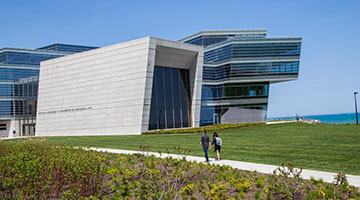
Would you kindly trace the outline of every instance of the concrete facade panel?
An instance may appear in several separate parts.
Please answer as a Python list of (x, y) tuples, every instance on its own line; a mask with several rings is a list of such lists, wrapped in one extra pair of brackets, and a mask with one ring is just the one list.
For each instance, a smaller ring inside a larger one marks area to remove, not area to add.
[(138, 134), (148, 130), (151, 100), (153, 75), (154, 68), (157, 62), (166, 65), (165, 67), (185, 68), (189, 69), (192, 89), (192, 126), (198, 126), (201, 104), (197, 99), (201, 99), (201, 88), (203, 47), (154, 38), (148, 37), (67, 56), (42, 62), (40, 70), (36, 135), (41, 136), (95, 135), (109, 135)]
[(145, 91), (145, 80), (149, 42), (149, 38), (140, 39), (132, 41), (60, 58), (53, 61), (45, 62), (41, 63), (40, 81), (39, 88), (37, 130), (36, 134), (41, 136), (52, 135), (78, 135), (129, 134), (140, 133), (143, 102), (143, 98)]

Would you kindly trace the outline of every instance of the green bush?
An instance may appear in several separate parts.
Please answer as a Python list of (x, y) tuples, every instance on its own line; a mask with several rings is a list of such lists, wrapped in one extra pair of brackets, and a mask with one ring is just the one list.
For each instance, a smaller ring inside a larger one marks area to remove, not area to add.
[(143, 135), (154, 134), (168, 134), (187, 133), (202, 133), (205, 128), (208, 131), (216, 131), (221, 130), (234, 128), (245, 127), (254, 126), (265, 125), (265, 123), (261, 122), (256, 122), (254, 123), (247, 123), (227, 124), (217, 124), (208, 126), (192, 128), (170, 129), (172, 130), (160, 130), (152, 131), (142, 132)]
[(84, 150), (85, 149), (63, 146), (56, 146), (50, 145), (45, 141), (37, 139), (32, 139), (17, 143), (0, 143), (0, 199), (12, 199), (16, 198), (35, 199), (47, 199), (56, 198), (62, 195), (66, 189), (67, 195), (71, 195), (75, 198), (82, 196), (89, 196), (98, 193), (102, 185), (102, 180), (105, 174), (104, 167), (106, 163), (106, 158), (102, 153)]
[[(54, 146), (42, 140), (26, 140), (18, 143), (0, 143), (0, 199), (145, 199), (360, 199), (360, 193), (359, 188), (348, 185), (345, 174), (337, 174), (334, 184), (323, 183), (322, 181), (308, 180), (302, 180), (300, 176), (301, 170), (296, 170), (292, 164), (285, 165), (284, 163), (270, 175), (234, 169), (228, 166), (217, 166), (203, 163), (189, 162), (184, 159), (177, 159), (169, 158), (161, 159), (154, 156), (145, 156), (141, 154), (134, 154), (130, 155), (105, 153), (58, 145)], [(147, 151), (147, 147), (142, 147), (142, 151)], [(178, 152), (186, 152), (177, 147)]]

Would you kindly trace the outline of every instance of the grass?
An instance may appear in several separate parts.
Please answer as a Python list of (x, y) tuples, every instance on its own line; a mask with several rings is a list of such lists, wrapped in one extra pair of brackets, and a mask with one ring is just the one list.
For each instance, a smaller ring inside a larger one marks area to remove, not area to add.
[[(221, 157), (225, 159), (259, 163), (275, 165), (279, 165), (282, 161), (294, 163), (296, 167), (302, 167), (309, 169), (349, 174), (360, 175), (360, 126), (352, 125), (307, 124), (303, 123), (288, 123), (284, 124), (279, 124), (240, 128), (218, 131), (223, 142), (223, 146), (221, 150)], [(103, 136), (61, 137), (48, 137), (49, 143), (63, 143), (72, 144), (78, 146), (85, 146), (133, 150), (139, 150), (139, 145), (146, 145), (150, 146), (149, 151), (156, 152), (160, 151), (165, 152), (165, 148), (168, 147), (171, 153), (176, 153), (174, 146), (191, 149), (190, 155), (199, 156), (203, 156), (203, 151), (199, 149), (199, 145), (201, 134), (172, 134), (168, 135), (149, 135), (127, 136)], [(210, 151), (210, 157), (215, 157), (215, 153)]]

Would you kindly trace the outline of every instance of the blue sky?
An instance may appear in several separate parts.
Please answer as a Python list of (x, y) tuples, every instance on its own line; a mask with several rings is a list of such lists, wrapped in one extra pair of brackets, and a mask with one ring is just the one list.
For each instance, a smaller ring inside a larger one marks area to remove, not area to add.
[(202, 30), (231, 29), (267, 29), (269, 37), (303, 37), (300, 68), (299, 80), (275, 84), (270, 86), (269, 109), (268, 116), (292, 116), (297, 113), (303, 115), (354, 112), (354, 91), (360, 91), (360, 65), (357, 59), (360, 57), (360, 1), (356, 0), (337, 1), (327, 0), (308, 1), (304, 0), (275, 0), (271, 1), (249, 0), (216, 0), (201, 1), (187, 0), (175, 1), (145, 0), (141, 1), (131, 0), (93, 0), (43, 0), (24, 1), (16, 0), (1, 0), (0, 15), (2, 21), (0, 27), (0, 47), (35, 48), (53, 43), (63, 43), (104, 46), (146, 36), (152, 36), (172, 40), (176, 40)]

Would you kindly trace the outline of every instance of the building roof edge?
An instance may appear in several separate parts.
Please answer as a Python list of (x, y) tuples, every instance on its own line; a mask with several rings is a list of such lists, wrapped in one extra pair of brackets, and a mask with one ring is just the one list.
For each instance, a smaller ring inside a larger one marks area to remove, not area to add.
[(245, 29), (243, 30), (204, 30), (191, 35), (186, 37), (179, 40), (178, 41), (182, 42), (187, 41), (196, 37), (203, 35), (211, 35), (215, 34), (219, 35), (234, 34), (267, 34), (267, 30), (265, 29)]

